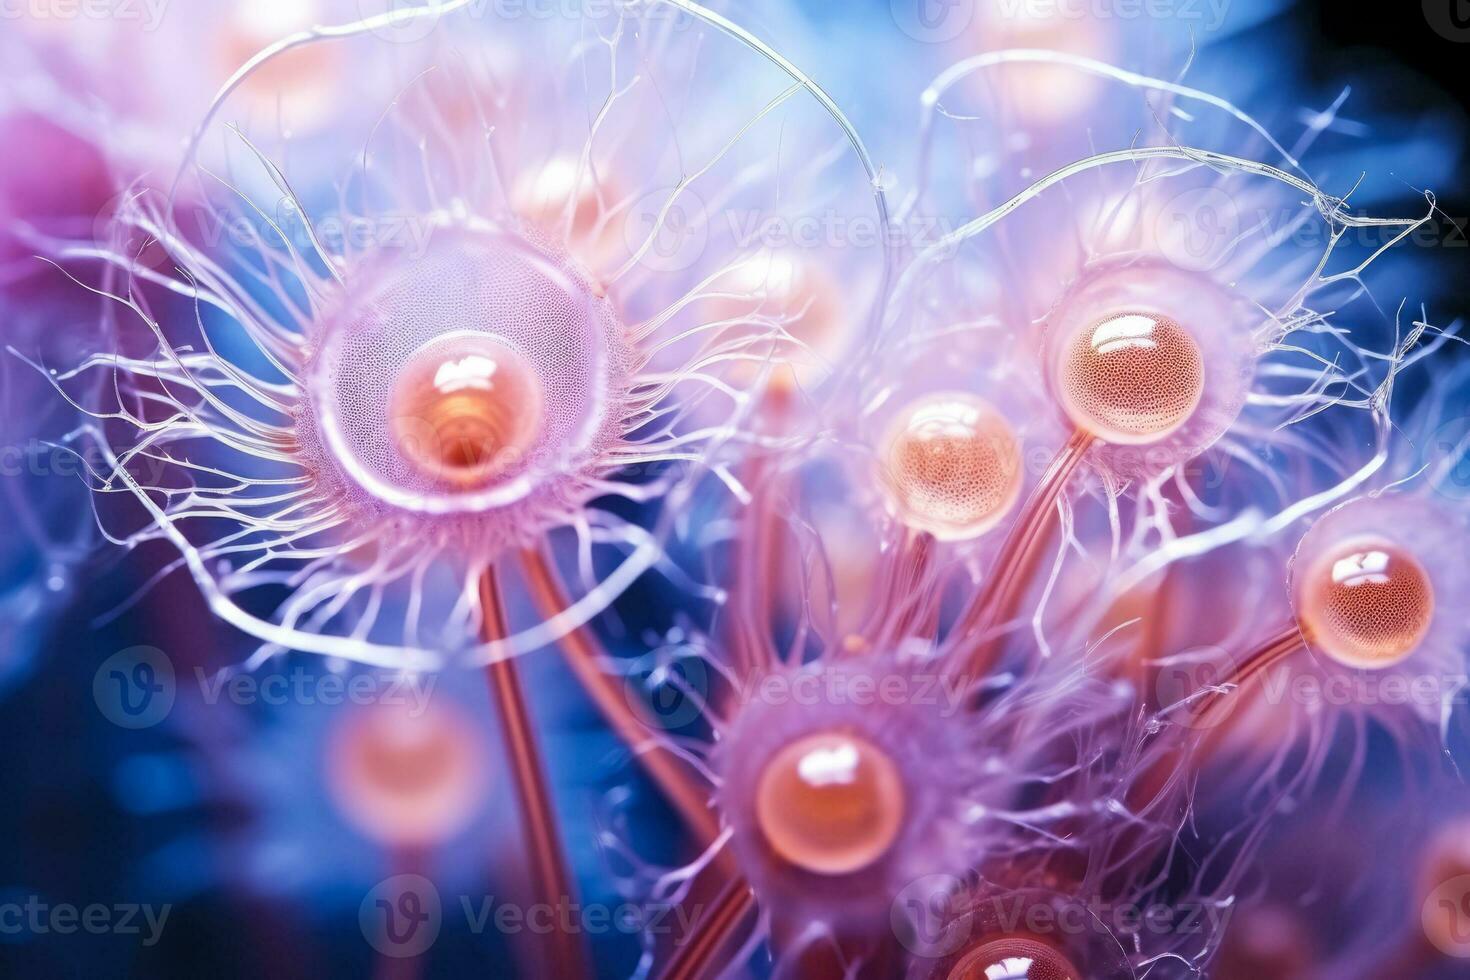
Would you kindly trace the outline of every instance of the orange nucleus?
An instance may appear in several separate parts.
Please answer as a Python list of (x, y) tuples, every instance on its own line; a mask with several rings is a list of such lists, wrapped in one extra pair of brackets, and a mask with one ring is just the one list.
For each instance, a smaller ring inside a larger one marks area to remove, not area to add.
[(975, 537), (994, 527), (1014, 505), (1022, 489), (1023, 477), (1020, 447), (1009, 421), (981, 398), (962, 393), (945, 393), (921, 398), (899, 415), (891, 425), (883, 458), (882, 476), (895, 511), (906, 525), (932, 534), (941, 540), (957, 540)]
[(1007, 936), (988, 941), (963, 956), (949, 972), (948, 980), (1081, 980), (1082, 974), (1057, 949), (1038, 941), (1020, 936)]
[(541, 431), (544, 417), (541, 391), (535, 371), (517, 351), (489, 334), (460, 332), (433, 340), (415, 352), (400, 372), (393, 389), (390, 414), (395, 446), (416, 469), (429, 478), (461, 487), (483, 487), (522, 463)]
[(1387, 543), (1362, 541), (1338, 547), (1312, 565), (1305, 580), (1301, 606), (1302, 625), (1309, 639), (1324, 652), (1345, 665), (1368, 668), (1390, 667), (1414, 651), (1427, 634), (1434, 611), (1434, 592), (1427, 573), (1413, 556)]
[(1157, 441), (1178, 429), (1196, 409), (1203, 395), (1204, 367), (1200, 349), (1194, 337), (1175, 320), (1154, 313), (1126, 312), (1109, 315), (1077, 332), (1066, 342), (1059, 362), (1058, 390), (1065, 410), (1078, 426), (1109, 443), (1144, 444)]
[(785, 747), (767, 763), (756, 790), (756, 819), (764, 837), (776, 854), (796, 867), (818, 874), (837, 875), (859, 871), (883, 857), (899, 834), (905, 809), (905, 793), (898, 768), (888, 754), (860, 736), (834, 732), (806, 736)]

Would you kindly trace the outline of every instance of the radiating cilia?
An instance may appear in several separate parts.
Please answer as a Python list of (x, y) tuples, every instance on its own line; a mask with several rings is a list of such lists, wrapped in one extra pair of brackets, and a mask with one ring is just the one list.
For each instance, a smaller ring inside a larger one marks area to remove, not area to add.
[[(772, 361), (802, 354), (791, 327), (809, 312), (808, 301), (768, 272), (781, 245), (771, 232), (830, 219), (882, 222), (870, 171), (852, 133), (797, 72), (737, 28), (691, 5), (656, 3), (577, 20), (525, 18), (487, 24), (473, 9), (431, 17), (409, 11), (291, 37), (248, 65), (227, 88), (195, 142), (178, 188), (199, 186), (213, 204), (203, 219), (142, 201), (129, 217), (167, 251), (167, 260), (144, 265), (121, 253), (102, 255), (132, 279), (115, 297), (152, 339), (133, 350), (103, 351), (57, 379), (64, 390), (120, 365), (119, 404), (96, 414), (93, 436), (109, 455), (96, 489), (136, 500), (142, 527), (107, 529), (128, 547), (168, 539), (218, 615), (263, 640), (262, 657), (286, 647), (399, 666), (430, 666), (453, 656), (486, 660), (542, 645), (587, 622), (639, 576), (655, 568), (678, 578), (662, 546), (677, 516), (644, 506), (720, 479), (739, 490), (728, 459), (757, 439), (751, 426)], [(321, 47), (401, 86), (400, 94), (340, 136), (332, 186), (313, 179), (324, 161), (292, 165), (290, 133), (236, 127), (236, 95), (276, 59)], [(479, 585), (487, 566), (523, 559), (567, 569), (577, 581), (536, 618), (489, 638)], [(860, 332), (883, 277), (883, 250), (826, 244), (801, 254), (815, 275), (859, 281), (834, 315)], [(166, 316), (151, 295), (183, 297), (193, 309)], [(737, 69), (747, 81), (737, 93), (722, 81)]]

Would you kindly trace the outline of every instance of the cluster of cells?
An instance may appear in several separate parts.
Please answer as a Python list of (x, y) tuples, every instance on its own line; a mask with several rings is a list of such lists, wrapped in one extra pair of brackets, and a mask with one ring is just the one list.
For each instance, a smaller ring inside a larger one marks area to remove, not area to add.
[[(1269, 873), (1283, 811), (1330, 816), (1324, 785), (1355, 793), (1371, 731), (1433, 759), (1449, 737), (1455, 690), (1446, 682), (1415, 704), (1295, 702), (1296, 680), (1463, 677), (1466, 651), (1464, 437), (1442, 438), (1456, 408), (1453, 335), (1370, 289), (1376, 260), (1434, 217), (1377, 218), (1315, 183), (1308, 162), (1333, 113), (1284, 138), (1223, 97), (1096, 59), (1127, 54), (1104, 22), (1068, 21), (1054, 51), (1017, 43), (984, 18), (971, 49), (919, 93), (911, 159), (880, 166), (837, 101), (733, 14), (670, 0), (486, 24), (483, 8), (449, 1), (336, 22), (330, 8), (253, 40), (183, 137), (183, 162), (164, 179), (119, 151), (117, 198), (101, 230), (7, 215), (15, 240), (101, 309), (74, 362), (13, 342), (14, 360), (75, 417), (58, 442), (83, 460), (101, 535), (124, 550), (171, 547), (158, 576), (188, 575), (217, 619), (254, 642), (247, 670), (299, 650), (415, 676), (473, 668), (488, 673), (503, 760), (493, 761), (454, 712), (353, 717), (331, 737), (330, 796), (350, 823), (415, 868), (473, 817), (496, 765), (508, 773), (529, 893), (555, 905), (576, 891), (518, 661), (550, 648), (632, 755), (633, 784), (667, 803), (684, 863), (648, 856), (618, 814), (601, 840), (616, 888), (637, 902), (694, 909), (687, 934), (642, 936), (638, 975), (1084, 980), (1375, 975), (1298, 936), (1331, 933)], [(840, 214), (839, 228), (939, 228), (935, 235), (794, 244), (750, 229), (796, 228)], [(592, 976), (582, 936), (554, 929), (522, 953), (559, 977)], [(666, 622), (631, 636), (619, 620), (650, 595), (677, 596)], [(1438, 844), (1409, 861), (1442, 883), (1467, 862)], [(1412, 909), (1380, 902), (1364, 915), (1390, 933)], [(358, 66), (368, 95), (334, 91), (338, 64)], [(1200, 245), (1222, 210), (1242, 222)], [(697, 709), (671, 720), (655, 709), (670, 698)], [(1431, 940), (1427, 972), (1454, 942)]]

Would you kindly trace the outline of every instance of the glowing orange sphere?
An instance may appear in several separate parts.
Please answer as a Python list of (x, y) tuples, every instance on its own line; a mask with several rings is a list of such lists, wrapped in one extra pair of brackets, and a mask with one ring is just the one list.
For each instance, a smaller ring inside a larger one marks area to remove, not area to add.
[(1300, 607), (1303, 627), (1309, 639), (1329, 656), (1351, 667), (1382, 668), (1398, 663), (1416, 649), (1428, 631), (1434, 611), (1434, 589), (1423, 567), (1407, 552), (1386, 543), (1361, 541), (1347, 544), (1323, 556), (1307, 571)]
[(1074, 334), (1060, 352), (1058, 387), (1065, 411), (1079, 427), (1110, 443), (1141, 444), (1156, 442), (1179, 428), (1197, 408), (1203, 394), (1204, 367), (1199, 345), (1187, 330), (1171, 318), (1151, 313), (1127, 312), (1108, 316)]
[(976, 948), (960, 959), (950, 971), (948, 980), (1082, 980), (1083, 975), (1057, 950), (1041, 942), (1020, 936), (1011, 936), (991, 940)]
[(1014, 505), (1023, 487), (1021, 450), (1009, 421), (982, 399), (958, 392), (925, 397), (904, 410), (890, 427), (882, 469), (886, 489), (899, 516), (908, 526), (929, 532), (941, 540), (958, 540), (976, 536), (994, 527)]
[(512, 348), (487, 334), (458, 333), (431, 341), (414, 354), (400, 372), (392, 391), (391, 414), (394, 442), (406, 459), (425, 476), (462, 487), (484, 486), (522, 461), (541, 433), (543, 421), (543, 399), (537, 376), (526, 360)]
[(836, 732), (806, 736), (785, 747), (767, 763), (756, 790), (756, 821), (775, 854), (797, 867), (817, 874), (838, 875), (858, 871), (881, 859), (898, 836), (905, 811), (905, 794), (898, 767), (886, 753), (860, 736)]
[(438, 703), (431, 708), (380, 705), (348, 713), (329, 743), (328, 775), (331, 794), (344, 815), (368, 836), (392, 845), (427, 845), (445, 840), (468, 824), (483, 802), (487, 785), (486, 762), (479, 747), (482, 736), (459, 711)]

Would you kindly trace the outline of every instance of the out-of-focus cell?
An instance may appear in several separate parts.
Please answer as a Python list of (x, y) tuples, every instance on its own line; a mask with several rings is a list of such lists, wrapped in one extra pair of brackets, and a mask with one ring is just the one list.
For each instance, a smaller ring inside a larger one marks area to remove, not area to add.
[(891, 423), (883, 452), (881, 474), (891, 505), (905, 525), (931, 533), (940, 540), (960, 540), (975, 537), (993, 528), (1013, 508), (1022, 488), (1022, 463), (1019, 445), (1009, 421), (983, 399), (964, 393), (942, 393), (924, 397), (908, 407)]
[(329, 789), (342, 814), (364, 834), (389, 846), (431, 846), (451, 838), (473, 819), (485, 799), (487, 762), (479, 748), (482, 736), (458, 710), (436, 701), (433, 707), (419, 714), (404, 707), (376, 706), (346, 715), (329, 740), (327, 766)]
[(1113, 314), (1080, 328), (1065, 344), (1057, 367), (1057, 387), (1065, 409), (1075, 423), (1108, 443), (1145, 444), (1159, 440), (1178, 429), (1198, 406), (1203, 392), (1204, 366), (1198, 344), (1188, 330), (1171, 318), (1153, 313), (1132, 311)]
[(1309, 975), (1314, 957), (1311, 939), (1299, 915), (1291, 909), (1272, 906), (1241, 909), (1226, 937), (1215, 972), (1219, 980), (1298, 980)]
[(756, 790), (756, 820), (767, 842), (781, 858), (800, 868), (817, 874), (838, 875), (861, 870), (883, 857), (900, 832), (905, 809), (905, 792), (898, 768), (887, 754), (864, 738), (851, 734), (834, 732), (806, 736), (785, 747), (767, 763)]
[(411, 357), (398, 376), (392, 395), (391, 421), (400, 452), (430, 477), (460, 486), (482, 486), (521, 460), (540, 434), (543, 414), (542, 395), (536, 374), (520, 353), (488, 334), (461, 333), (432, 340)]
[[(1106, 59), (1116, 44), (1107, 21), (1099, 17), (1070, 15), (1061, 5), (1039, 4), (996, 5), (984, 5), (985, 15), (976, 19), (976, 39), (982, 52), (1008, 48), (1042, 50), (1095, 59)], [(1026, 122), (1037, 125), (1055, 125), (1076, 117), (1097, 101), (1104, 86), (1100, 78), (1069, 66), (1032, 61), (1007, 64), (977, 77), (997, 89), (1003, 105)]]
[[(276, 56), (257, 68), (242, 84), (240, 95), (261, 113), (286, 113), (278, 121), (285, 126), (308, 126), (322, 122), (331, 112), (337, 87), (346, 70), (339, 47), (329, 43), (310, 44)], [(215, 32), (213, 42), (217, 50), (215, 72), (222, 81), (267, 46), (329, 20), (319, 0), (254, 0), (237, 5)], [(282, 92), (290, 93), (289, 98), (282, 98)]]
[(1391, 667), (1416, 650), (1430, 627), (1435, 600), (1432, 584), (1420, 562), (1402, 549), (1383, 541), (1359, 540), (1346, 543), (1318, 558), (1302, 581), (1301, 615), (1303, 628), (1311, 641), (1331, 657), (1349, 666), (1368, 668)]
[(610, 217), (610, 213), (619, 203), (622, 192), (606, 175), (595, 173), (590, 164), (573, 156), (557, 156), (519, 179), (511, 192), (511, 207), (519, 217), (553, 240), (563, 242), (571, 253), (589, 269), (600, 269), (626, 257), (622, 223)]
[[(769, 377), (770, 386), (779, 390), (820, 382), (826, 373), (822, 363), (840, 357), (847, 339), (845, 329), (853, 325), (846, 319), (839, 285), (809, 262), (790, 254), (774, 253), (746, 261), (717, 279), (711, 288), (718, 296), (708, 304), (708, 315), (712, 320), (747, 321), (757, 318), (779, 321), (783, 331), (806, 349), (793, 357), (795, 363), (775, 369)], [(751, 363), (738, 365), (734, 379), (741, 382), (752, 380), (762, 365)]]
[(950, 970), (947, 980), (1082, 980), (1083, 975), (1061, 952), (1039, 941), (1023, 936), (1007, 936), (988, 941), (963, 956)]

